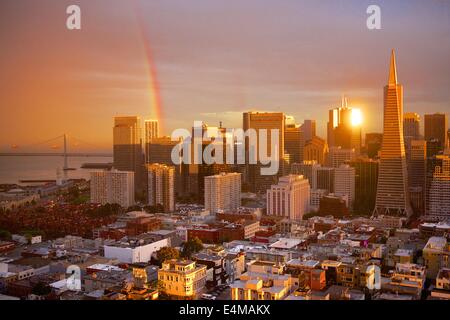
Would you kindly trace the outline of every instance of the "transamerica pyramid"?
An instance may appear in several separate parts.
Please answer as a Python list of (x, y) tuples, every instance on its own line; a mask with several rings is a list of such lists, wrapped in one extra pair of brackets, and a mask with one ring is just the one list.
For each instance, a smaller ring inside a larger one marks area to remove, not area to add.
[(395, 53), (392, 49), (388, 83), (384, 90), (384, 115), (383, 138), (380, 161), (380, 166), (377, 189), (376, 204), (374, 211), (374, 215), (383, 215), (402, 216), (409, 217), (412, 213), (408, 191), (407, 170), (404, 141), (403, 136), (403, 89), (402, 85), (398, 84), (397, 75)]

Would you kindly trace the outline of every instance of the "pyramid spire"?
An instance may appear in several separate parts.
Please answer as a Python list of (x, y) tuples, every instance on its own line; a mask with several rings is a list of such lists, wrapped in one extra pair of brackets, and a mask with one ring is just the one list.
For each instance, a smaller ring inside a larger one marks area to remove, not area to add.
[(388, 84), (391, 85), (397, 85), (397, 77), (396, 64), (395, 53), (394, 49), (392, 49), (390, 66), (389, 75), (389, 80)]

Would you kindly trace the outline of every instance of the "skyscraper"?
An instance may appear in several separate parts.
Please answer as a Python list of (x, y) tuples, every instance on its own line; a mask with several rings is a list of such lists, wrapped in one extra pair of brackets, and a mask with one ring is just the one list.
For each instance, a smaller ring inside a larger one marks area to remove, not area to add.
[[(277, 179), (283, 173), (283, 167), (285, 144), (285, 132), (285, 115), (281, 112), (245, 112), (243, 115), (243, 130), (254, 129), (257, 135), (257, 141), (256, 150), (258, 164), (249, 164), (249, 156), (250, 148), (256, 146), (249, 146), (249, 138), (246, 138), (245, 145), (246, 160), (248, 177), (246, 180), (249, 184), (252, 192), (264, 193)], [(260, 164), (259, 151), (261, 143), (259, 140), (259, 132), (263, 129), (267, 130), (267, 150), (265, 150), (267, 155), (272, 156), (271, 152), (272, 142), (272, 130), (278, 130), (278, 154), (279, 170), (277, 175), (261, 175), (260, 170), (264, 166)]]
[(329, 151), (329, 165), (334, 168), (337, 168), (346, 163), (354, 159), (355, 157), (355, 150), (353, 149), (344, 149), (340, 147), (331, 147)]
[(378, 158), (379, 152), (381, 149), (383, 134), (379, 133), (367, 133), (365, 139), (365, 145), (367, 150), (367, 154), (369, 158), (374, 159)]
[(135, 191), (139, 193), (143, 192), (145, 183), (143, 174), (144, 170), (142, 149), (141, 142), (141, 130), (139, 117), (135, 116), (122, 116), (114, 118), (113, 139), (113, 156), (114, 168), (121, 171), (131, 171), (135, 173), (134, 177)]
[(404, 114), (403, 123), (403, 134), (404, 138), (405, 150), (407, 160), (408, 160), (410, 155), (411, 141), (414, 140), (419, 140), (420, 138), (420, 117), (417, 113), (413, 113), (409, 112)]
[(158, 120), (145, 120), (144, 123), (144, 137), (145, 149), (146, 163), (150, 163), (152, 162), (148, 160), (150, 153), (148, 148), (152, 140), (159, 137), (159, 131)]
[(447, 155), (441, 155), (437, 157), (439, 157), (442, 162), (441, 166), (436, 166), (433, 175), (433, 179), (431, 183), (429, 199), (430, 202), (429, 207), (429, 214), (441, 220), (445, 220), (450, 218), (450, 157)]
[(147, 164), (156, 163), (164, 164), (172, 166), (173, 164), (171, 155), (173, 148), (180, 142), (176, 141), (172, 141), (170, 136), (160, 137), (152, 138), (150, 142), (147, 143), (146, 152), (147, 150), (146, 160)]
[(317, 179), (317, 172), (318, 168), (322, 168), (320, 167), (322, 166), (315, 161), (304, 161), (301, 163), (296, 163), (291, 166), (291, 174), (300, 175), (305, 176), (303, 177), (309, 180), (310, 186), (312, 189), (316, 189)]
[(316, 135), (316, 121), (314, 120), (304, 120), (304, 122), (301, 126), (301, 129), (303, 133), (304, 137), (304, 141), (306, 142), (313, 139)]
[(375, 201), (377, 192), (377, 188), (379, 167), (379, 161), (367, 158), (359, 158), (350, 162), (350, 166), (355, 167), (355, 188), (354, 211), (357, 214), (368, 214), (372, 213), (375, 206)]
[[(215, 139), (212, 141), (204, 140), (199, 143), (197, 143), (192, 139), (186, 143), (191, 143), (192, 151), (192, 160), (195, 152), (200, 152), (200, 160), (205, 151), (212, 145), (216, 147), (222, 148), (223, 152), (218, 162), (210, 164), (203, 161), (199, 164), (194, 163), (182, 165), (181, 194), (190, 198), (194, 198), (199, 203), (205, 203), (205, 177), (216, 175), (222, 173), (238, 172), (238, 168), (226, 163), (227, 151), (226, 143), (231, 143), (231, 137), (226, 135), (226, 129), (220, 125), (219, 127), (211, 126), (203, 123), (201, 127), (199, 126), (192, 128), (192, 136), (199, 135), (203, 137), (206, 133), (211, 137), (216, 135), (219, 131), (222, 135), (222, 139)], [(233, 156), (236, 157), (236, 149)]]
[(406, 144), (406, 139), (413, 140), (419, 140), (420, 138), (420, 118), (419, 114), (411, 112), (409, 112), (404, 114), (403, 123), (403, 132), (405, 143)]
[(271, 189), (267, 190), (267, 214), (269, 215), (285, 217), (294, 220), (301, 220), (304, 214), (308, 213), (310, 204), (310, 186), (308, 180), (300, 175), (288, 175), (280, 178), (278, 184), (271, 185)]
[(112, 171), (95, 171), (90, 173), (90, 187), (91, 203), (97, 203), (104, 204), (108, 203), (113, 204), (118, 204), (124, 208), (127, 208), (135, 204), (134, 199), (135, 194), (134, 185), (134, 172), (127, 171), (110, 170)]
[(412, 214), (409, 197), (408, 188), (407, 166), (403, 136), (403, 87), (397, 81), (397, 74), (396, 67), (395, 52), (392, 51), (390, 67), (388, 84), (384, 89), (384, 113), (383, 140), (380, 161), (380, 166), (377, 190), (376, 205), (374, 214), (409, 216)]
[[(435, 114), (426, 114), (424, 117), (425, 122), (424, 127), (424, 139), (428, 142), (432, 140), (437, 140), (438, 150), (439, 152), (444, 150), (447, 145), (447, 139), (448, 121), (447, 114), (437, 113)], [(433, 156), (434, 155), (428, 155)]]
[(328, 193), (333, 193), (335, 189), (335, 180), (334, 173), (335, 175), (335, 170), (334, 168), (326, 167), (317, 167), (316, 169), (315, 167), (316, 175), (316, 181), (314, 184), (315, 188), (327, 190)]
[[(425, 201), (425, 212), (428, 216), (430, 213), (430, 192), (433, 180), (434, 180), (434, 176), (436, 167), (442, 167), (443, 165), (443, 155), (436, 155), (431, 157), (427, 157), (426, 164), (426, 170)], [(428, 148), (428, 141), (427, 143), (427, 150)]]
[(173, 212), (175, 209), (175, 168), (164, 164), (151, 164), (147, 165), (148, 179), (148, 204), (151, 206), (161, 206), (164, 212)]
[(329, 120), (327, 126), (327, 140), (329, 147), (340, 147), (346, 149), (355, 149), (356, 154), (360, 154), (361, 144), (361, 123), (355, 121), (355, 113), (360, 112), (359, 109), (354, 109), (348, 106), (348, 102), (346, 97), (342, 97), (341, 107), (340, 107), (329, 110)]
[(296, 125), (286, 126), (285, 131), (285, 150), (290, 157), (290, 164), (295, 163), (301, 163), (303, 160), (303, 151), (304, 143), (303, 132), (300, 126)]
[(215, 213), (223, 211), (237, 210), (241, 204), (241, 173), (222, 173), (216, 175), (204, 177), (204, 183), (205, 187), (204, 191), (205, 205), (205, 209), (210, 211), (211, 213)]
[(146, 143), (146, 164), (151, 164), (155, 163), (164, 164), (168, 166), (174, 167), (175, 171), (175, 194), (182, 195), (184, 192), (184, 188), (182, 182), (182, 164), (174, 164), (171, 156), (173, 148), (180, 142), (176, 141), (172, 141), (171, 138), (172, 137), (164, 136), (162, 137), (153, 137), (150, 141)]
[(447, 132), (447, 147), (446, 148), (450, 149), (450, 128)]
[(353, 202), (355, 198), (355, 168), (351, 167), (347, 164), (344, 164), (339, 167), (335, 169), (334, 176), (334, 193), (338, 196), (348, 196), (348, 205), (349, 209), (353, 209)]
[(324, 165), (327, 159), (328, 155), (328, 146), (326, 142), (322, 138), (316, 136), (306, 143), (304, 148), (303, 155), (305, 161), (315, 161), (320, 164)]
[(425, 203), (424, 205), (425, 197), (426, 173), (426, 140), (410, 140), (410, 148), (409, 155), (407, 163), (408, 170), (408, 174), (409, 190), (410, 194), (412, 207), (414, 212), (419, 215), (423, 214), (425, 209)]

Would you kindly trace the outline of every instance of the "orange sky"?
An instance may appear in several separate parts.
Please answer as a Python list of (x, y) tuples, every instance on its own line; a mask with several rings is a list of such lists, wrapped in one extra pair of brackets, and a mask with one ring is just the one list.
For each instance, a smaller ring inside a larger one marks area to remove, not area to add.
[(320, 135), (325, 136), (327, 110), (338, 105), (342, 94), (348, 94), (350, 104), (361, 107), (365, 118), (365, 132), (382, 130), (382, 89), (387, 80), (390, 49), (397, 48), (399, 81), (405, 86), (405, 111), (426, 112), (448, 112), (450, 104), (450, 40), (450, 3), (438, 1), (397, 1), (382, 1), (383, 31), (368, 31), (365, 27), (365, 9), (371, 1), (298, 1), (252, 0), (244, 1), (168, 0), (136, 1), (142, 20), (140, 25), (130, 2), (117, 0), (77, 1), (82, 9), (82, 31), (68, 31), (65, 27), (65, 8), (74, 1), (30, 0), (1, 0), (0, 5), (0, 151), (8, 151), (10, 144), (27, 145), (58, 136), (65, 132), (103, 148), (109, 148), (112, 140), (112, 116), (117, 115), (138, 115), (144, 118), (152, 117), (149, 70), (146, 45), (151, 49), (160, 86), (162, 102), (162, 120), (167, 133), (176, 127), (191, 127), (194, 120), (203, 120), (213, 125), (222, 120), (225, 126), (240, 126), (242, 112), (249, 109), (280, 110), (294, 116), (299, 122), (309, 118), (317, 119)]

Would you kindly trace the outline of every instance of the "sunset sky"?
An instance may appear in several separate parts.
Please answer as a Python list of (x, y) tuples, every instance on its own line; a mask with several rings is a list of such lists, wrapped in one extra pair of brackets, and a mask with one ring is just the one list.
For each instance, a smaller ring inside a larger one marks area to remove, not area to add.
[[(241, 127), (243, 111), (254, 110), (283, 111), (301, 122), (305, 119), (317, 119), (320, 136), (325, 137), (327, 110), (339, 105), (342, 93), (348, 96), (350, 105), (361, 107), (364, 117), (364, 132), (382, 131), (383, 87), (387, 83), (390, 49), (396, 49), (399, 82), (404, 85), (404, 111), (423, 113), (450, 112), (450, 0), (385, 0), (226, 0), (0, 0), (0, 151), (9, 151), (11, 143), (24, 146), (58, 136), (65, 132), (103, 148), (111, 148), (113, 119), (114, 115), (139, 115), (142, 119), (155, 117), (150, 87), (159, 88), (161, 99), (161, 121), (166, 135), (176, 128), (190, 128), (196, 119), (215, 126), (221, 121), (228, 127)], [(82, 11), (82, 31), (66, 30), (66, 7), (71, 4), (79, 4)], [(380, 5), (382, 12), (382, 30), (371, 31), (366, 28), (366, 9), (371, 3)], [(152, 70), (157, 82), (152, 85)]]

